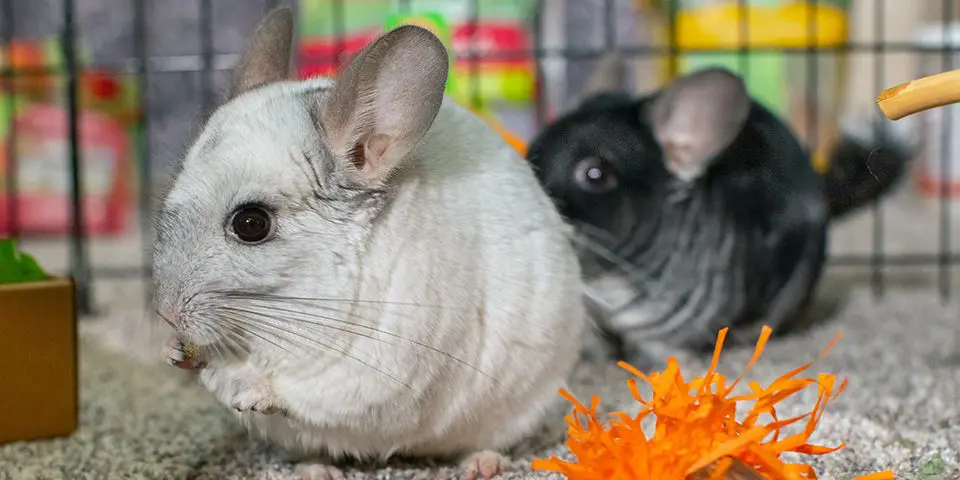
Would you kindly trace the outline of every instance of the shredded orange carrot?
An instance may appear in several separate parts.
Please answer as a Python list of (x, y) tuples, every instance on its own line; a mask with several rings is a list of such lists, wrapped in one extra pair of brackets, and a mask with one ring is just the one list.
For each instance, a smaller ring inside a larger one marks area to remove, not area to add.
[[(813, 378), (801, 378), (800, 374), (812, 366), (811, 362), (783, 375), (765, 387), (756, 382), (748, 382), (749, 393), (733, 396), (732, 392), (761, 356), (772, 330), (765, 326), (762, 330), (754, 354), (743, 373), (731, 382), (716, 371), (727, 329), (720, 330), (711, 364), (705, 375), (688, 381), (683, 378), (676, 359), (670, 358), (665, 369), (648, 375), (621, 361), (619, 366), (635, 376), (625, 382), (633, 396), (643, 407), (634, 417), (618, 411), (602, 422), (597, 413), (599, 397), (592, 397), (589, 408), (562, 388), (559, 393), (574, 406), (564, 420), (568, 426), (566, 444), (577, 462), (567, 462), (555, 457), (533, 460), (532, 469), (558, 472), (573, 480), (684, 480), (708, 467), (712, 467), (710, 478), (722, 478), (734, 459), (755, 470), (761, 477), (772, 480), (809, 480), (818, 478), (810, 465), (785, 463), (780, 457), (785, 451), (816, 456), (836, 451), (845, 446), (825, 447), (808, 443), (828, 403), (846, 389), (846, 380), (838, 381), (835, 375), (822, 373)], [(776, 404), (814, 384), (819, 393), (817, 402), (807, 414), (781, 420), (776, 411)], [(893, 471), (886, 471), (859, 477), (853, 480), (894, 480)], [(640, 424), (651, 414), (655, 420), (653, 436), (648, 439)], [(642, 398), (636, 379), (649, 384), (653, 392), (649, 399)], [(800, 432), (782, 438), (782, 429), (795, 424), (804, 426)], [(742, 420), (737, 420), (737, 407), (748, 401), (753, 402)], [(841, 336), (839, 334), (821, 354), (825, 356)], [(766, 423), (760, 421), (763, 414), (773, 419)]]

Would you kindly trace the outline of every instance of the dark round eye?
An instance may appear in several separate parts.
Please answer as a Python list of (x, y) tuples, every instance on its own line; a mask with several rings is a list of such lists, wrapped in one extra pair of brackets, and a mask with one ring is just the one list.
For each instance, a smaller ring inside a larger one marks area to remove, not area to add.
[(611, 165), (600, 159), (593, 157), (589, 157), (579, 161), (574, 170), (574, 178), (581, 187), (593, 192), (605, 192), (611, 190), (617, 186), (617, 180), (616, 173)]
[(253, 244), (262, 242), (272, 233), (273, 227), (272, 219), (269, 213), (263, 208), (256, 206), (247, 206), (239, 209), (235, 212), (231, 223), (231, 227), (234, 233), (242, 242)]

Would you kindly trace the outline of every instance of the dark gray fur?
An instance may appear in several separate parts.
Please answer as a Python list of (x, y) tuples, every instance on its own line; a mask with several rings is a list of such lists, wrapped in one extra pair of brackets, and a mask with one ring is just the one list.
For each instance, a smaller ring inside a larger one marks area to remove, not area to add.
[[(745, 95), (740, 80), (725, 70), (709, 69), (678, 80), (664, 91), (640, 98), (611, 89), (588, 96), (578, 107), (545, 128), (530, 145), (528, 156), (541, 182), (562, 213), (575, 226), (582, 263), (600, 325), (622, 344), (621, 356), (636, 357), (649, 345), (702, 348), (711, 346), (720, 328), (730, 326), (733, 340), (752, 341), (761, 325), (771, 325), (777, 334), (788, 329), (810, 303), (826, 257), (828, 226), (832, 218), (875, 200), (899, 181), (909, 156), (901, 144), (878, 142), (869, 146), (845, 136), (832, 153), (832, 168), (822, 177), (813, 170), (808, 153), (782, 119)], [(603, 305), (617, 288), (633, 297), (624, 304)], [(584, 165), (599, 168), (601, 181), (584, 176)], [(621, 287), (593, 283), (601, 277), (613, 278)], [(663, 121), (663, 112), (675, 117)]]

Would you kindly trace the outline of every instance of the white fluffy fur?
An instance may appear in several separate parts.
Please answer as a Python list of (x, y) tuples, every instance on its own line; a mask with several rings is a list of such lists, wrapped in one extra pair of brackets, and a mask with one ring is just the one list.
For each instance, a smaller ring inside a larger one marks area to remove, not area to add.
[[(341, 298), (422, 304), (339, 304), (351, 310), (349, 319), (434, 347), (475, 368), (405, 340), (360, 328), (351, 329), (376, 339), (287, 320), (279, 312), (268, 322), (334, 346), (325, 350), (287, 333), (281, 344), (296, 356), (256, 337), (248, 337), (253, 353), (246, 358), (212, 357), (198, 380), (226, 405), (273, 404), (290, 414), (238, 413), (250, 430), (297, 453), (383, 457), (398, 452), (419, 455), (456, 454), (507, 447), (532, 431), (578, 357), (584, 315), (579, 267), (563, 222), (537, 183), (527, 163), (476, 116), (446, 98), (429, 131), (392, 180), (393, 194), (383, 207), (355, 211), (346, 224), (325, 216), (330, 212), (305, 208), (298, 199), (311, 198), (311, 178), (289, 158), (317, 149), (322, 139), (309, 120), (310, 92), (331, 83), (327, 78), (304, 82), (282, 82), (244, 93), (217, 110), (191, 150), (164, 207), (178, 212), (177, 218), (160, 224), (162, 239), (156, 252), (158, 305), (175, 323), (182, 338), (203, 346), (217, 342), (216, 315), (202, 314), (209, 305), (225, 302), (202, 292), (234, 288), (270, 288), (276, 295)], [(226, 219), (237, 203), (252, 196), (279, 202), (277, 239), (258, 246), (239, 245), (224, 235)], [(283, 307), (346, 319), (346, 315), (301, 304)], [(395, 381), (371, 367), (377, 367), (402, 381)], [(345, 351), (370, 365), (346, 357)], [(340, 329), (349, 325), (326, 322)]]

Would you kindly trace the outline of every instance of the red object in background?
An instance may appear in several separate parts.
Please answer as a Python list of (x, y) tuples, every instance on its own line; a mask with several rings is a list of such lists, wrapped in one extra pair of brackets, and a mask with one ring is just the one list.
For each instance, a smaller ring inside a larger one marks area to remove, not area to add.
[(942, 180), (929, 172), (919, 168), (916, 177), (916, 182), (922, 194), (929, 198), (960, 198), (960, 181), (951, 181), (948, 179)]
[(374, 29), (344, 35), (342, 42), (332, 38), (328, 39), (306, 39), (301, 42), (299, 59), (300, 65), (298, 75), (302, 79), (318, 76), (334, 76), (339, 66), (337, 54), (342, 51), (345, 60), (356, 54), (382, 31)]
[[(529, 57), (530, 46), (527, 31), (520, 25), (513, 23), (482, 22), (474, 27), (468, 24), (456, 25), (453, 29), (452, 46), (454, 51), (467, 57), (471, 43), (477, 59), (459, 58), (455, 64), (455, 68), (458, 72), (469, 71), (475, 63), (482, 73), (486, 70), (509, 67), (518, 67), (533, 68), (533, 62)], [(337, 53), (342, 52), (344, 61), (356, 54), (383, 31), (377, 29), (348, 33), (340, 43), (332, 38), (314, 38), (302, 40), (300, 47), (300, 60), (299, 77), (303, 79), (315, 76), (334, 76), (338, 68)]]
[(475, 61), (483, 68), (525, 67), (532, 68), (534, 63), (530, 57), (531, 48), (529, 44), (528, 33), (522, 26), (514, 23), (481, 22), (475, 26), (468, 24), (458, 26), (454, 29), (452, 41), (453, 50), (462, 55), (468, 55), (472, 44), (474, 49), (473, 53), (478, 59), (463, 58), (456, 63), (458, 68), (468, 69)]
[[(17, 180), (16, 219), (19, 233), (23, 235), (60, 235), (70, 231), (72, 216), (70, 186), (71, 178), (69, 163), (68, 114), (60, 107), (43, 104), (32, 104), (23, 108), (16, 120), (18, 160), (17, 165)], [(121, 234), (126, 228), (129, 206), (128, 190), (129, 174), (128, 138), (123, 128), (109, 117), (91, 112), (80, 112), (79, 126), (84, 195), (83, 202), (84, 225), (87, 232), (94, 235)], [(9, 234), (11, 229), (10, 206), (10, 192), (3, 191), (0, 197), (0, 235)], [(0, 157), (0, 182), (4, 182), (9, 169), (4, 138), (3, 153)]]
[(105, 100), (113, 100), (120, 91), (120, 86), (117, 80), (113, 77), (107, 74), (98, 72), (86, 72), (81, 78), (88, 90), (95, 98)]
[(12, 91), (17, 95), (29, 97), (41, 97), (48, 92), (55, 81), (55, 77), (41, 72), (45, 69), (47, 60), (43, 43), (13, 40), (5, 46), (0, 45), (0, 49), (3, 49), (7, 59), (7, 66), (14, 70), (33, 72), (25, 75), (15, 75), (10, 80), (10, 85), (5, 84), (5, 78), (0, 78), (0, 89), (8, 93)]

